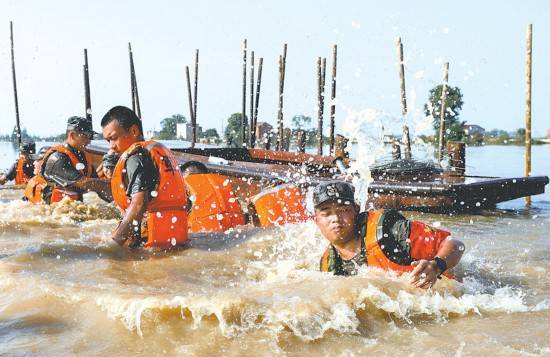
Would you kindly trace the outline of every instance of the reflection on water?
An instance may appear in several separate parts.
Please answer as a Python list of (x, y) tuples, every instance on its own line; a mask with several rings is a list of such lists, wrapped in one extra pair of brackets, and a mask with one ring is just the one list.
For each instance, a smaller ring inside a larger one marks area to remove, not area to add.
[[(523, 211), (521, 201), (501, 205), (499, 210), (477, 215), (442, 215), (407, 213), (409, 217), (439, 224), (467, 244), (467, 249), (460, 268), (465, 282), (440, 281), (432, 291), (420, 291), (409, 286), (406, 276), (399, 277), (363, 268), (356, 277), (341, 278), (318, 272), (319, 258), (326, 245), (311, 222), (269, 230), (235, 231), (226, 235), (192, 235), (189, 245), (175, 252), (129, 251), (119, 248), (108, 238), (119, 216), (116, 208), (99, 200), (94, 194), (86, 194), (85, 203), (65, 202), (48, 207), (36, 206), (17, 200), (22, 191), (0, 189), (0, 354), (23, 353), (107, 355), (133, 354), (202, 356), (207, 355), (368, 355), (426, 354), (435, 355), (550, 355), (548, 328), (550, 316), (550, 242), (547, 236), (550, 214), (548, 194), (535, 197), (533, 209)], [(483, 147), (468, 149), (468, 171), (478, 174), (521, 175), (522, 148)], [(549, 148), (534, 147), (534, 172), (549, 174), (549, 164), (541, 161)], [(503, 153), (511, 161), (507, 166), (491, 167)], [(0, 162), (4, 168), (14, 158), (1, 149)]]

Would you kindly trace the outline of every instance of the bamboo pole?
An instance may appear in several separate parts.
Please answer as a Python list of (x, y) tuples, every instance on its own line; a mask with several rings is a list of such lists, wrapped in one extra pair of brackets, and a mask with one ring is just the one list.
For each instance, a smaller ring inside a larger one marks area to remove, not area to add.
[(254, 107), (253, 126), (253, 137), (252, 135), (253, 140), (251, 143), (251, 148), (254, 148), (258, 133), (257, 132), (258, 107), (259, 103), (260, 95), (261, 82), (263, 63), (263, 59), (264, 58), (260, 57), (259, 62), (258, 75), (256, 87), (256, 95)]
[(253, 121), (254, 115), (254, 106), (255, 108), (254, 99), (254, 73), (255, 69), (254, 56), (254, 51), (251, 51), (250, 64), (250, 104), (249, 127), (249, 147), (252, 148), (254, 147), (254, 119)]
[(445, 142), (445, 120), (446, 104), (447, 90), (448, 80), (449, 62), (445, 62), (443, 72), (444, 70), (442, 89), (441, 97), (440, 118), (439, 142), (438, 149), (438, 162), (442, 162), (443, 153)]
[(90, 84), (89, 77), (89, 73), (88, 58), (87, 49), (84, 49), (84, 79), (85, 101), (85, 115), (87, 119), (92, 120), (91, 101)]
[[(189, 71), (189, 66), (186, 66), (186, 78), (188, 97), (190, 117), (190, 118), (192, 125), (192, 127), (195, 121), (194, 116), (194, 109), (191, 88), (191, 83)], [(195, 147), (195, 139), (194, 135), (192, 139), (191, 146), (192, 148)], [(186, 133), (187, 135), (187, 130)]]
[(331, 99), (330, 122), (329, 147), (329, 154), (332, 155), (335, 153), (335, 105), (334, 101), (336, 97), (336, 84), (337, 62), (337, 45), (333, 45), (333, 56), (332, 79)]
[[(405, 82), (404, 63), (403, 46), (400, 36), (398, 37), (396, 43), (398, 55), (398, 61), (400, 80), (400, 85), (401, 107), (402, 115), (405, 117), (407, 113), (406, 89)], [(407, 125), (404, 125), (403, 128), (404, 135), (405, 153), (405, 158), (410, 160), (411, 156), (411, 150), (409, 129)]]
[(246, 86), (247, 54), (247, 39), (244, 39), (243, 46), (243, 72), (242, 77), (243, 75), (242, 94), (242, 103), (241, 126), (241, 134), (242, 144), (245, 148), (247, 146), (246, 133)]
[(193, 147), (194, 147), (196, 142), (197, 142), (197, 101), (198, 79), (199, 56), (199, 51), (200, 50), (196, 49), (195, 58), (195, 66), (194, 81), (193, 104), (192, 130), (193, 141), (192, 146)]
[(16, 126), (18, 145), (20, 148), (22, 140), (20, 122), (19, 108), (18, 99), (16, 79), (15, 63), (14, 54), (14, 48), (13, 27), (13, 23), (14, 22), (10, 21), (10, 30), (11, 52), (12, 74), (13, 87), (14, 93), (14, 99), (16, 119)]
[(317, 140), (317, 154), (322, 156), (323, 152), (322, 134), (323, 132), (323, 121), (322, 98), (322, 85), (323, 81), (322, 74), (322, 61), (321, 57), (318, 57), (317, 62), (317, 74), (318, 96), (318, 117)]
[[(531, 176), (531, 118), (532, 80), (532, 23), (527, 26), (526, 47), (526, 96), (525, 119), (526, 123), (525, 138), (525, 176)], [(530, 196), (526, 196), (526, 205), (530, 207), (532, 201)]]

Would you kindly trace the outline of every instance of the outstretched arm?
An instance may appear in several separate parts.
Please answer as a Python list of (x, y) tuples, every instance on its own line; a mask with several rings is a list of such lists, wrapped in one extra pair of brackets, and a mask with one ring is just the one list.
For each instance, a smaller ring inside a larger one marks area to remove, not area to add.
[(142, 192), (138, 192), (132, 195), (130, 206), (128, 207), (122, 220), (113, 233), (112, 239), (120, 245), (130, 247), (134, 244), (136, 239), (139, 239), (141, 232), (141, 222), (147, 206), (147, 192), (143, 191)]
[(111, 202), (113, 201), (110, 182), (109, 180), (96, 178), (88, 178), (84, 177), (70, 185), (81, 190), (90, 191), (96, 192), (100, 198), (107, 202)]
[[(411, 284), (417, 287), (426, 289), (434, 285), (438, 277), (442, 272), (438, 267), (435, 261), (435, 256), (434, 260), (420, 259), (422, 260), (415, 261), (411, 264), (414, 268), (411, 274)], [(457, 240), (449, 238), (442, 241), (438, 250), (436, 256), (444, 260), (448, 270), (456, 266), (460, 260), (465, 249), (465, 247), (463, 243)]]

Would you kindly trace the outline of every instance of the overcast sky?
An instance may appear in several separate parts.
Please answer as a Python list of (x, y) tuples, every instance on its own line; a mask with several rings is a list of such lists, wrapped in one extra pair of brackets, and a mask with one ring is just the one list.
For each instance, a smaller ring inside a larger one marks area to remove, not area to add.
[(145, 129), (158, 128), (161, 119), (176, 113), (188, 114), (184, 65), (193, 63), (195, 48), (200, 49), (198, 121), (205, 128), (215, 127), (219, 130), (229, 114), (241, 111), (242, 42), (245, 37), (256, 56), (265, 58), (258, 119), (274, 123), (277, 110), (277, 60), (284, 43), (288, 43), (287, 71), (285, 87), (285, 123), (296, 113), (316, 117), (316, 61), (318, 56), (325, 56), (330, 66), (332, 45), (338, 44), (337, 132), (344, 121), (344, 107), (354, 110), (379, 109), (396, 117), (400, 114), (398, 74), (396, 64), (395, 36), (402, 36), (405, 50), (407, 86), (413, 108), (420, 109), (427, 98), (429, 89), (441, 81), (443, 61), (450, 61), (450, 84), (462, 88), (464, 103), (461, 119), (491, 129), (496, 127), (511, 130), (524, 126), (525, 90), (525, 39), (527, 23), (534, 23), (533, 128), (535, 135), (544, 135), (550, 127), (550, 115), (545, 106), (550, 95), (550, 38), (549, 3), (545, 1), (250, 1), (76, 1), (0, 0), (0, 133), (9, 133), (15, 122), (9, 44), (9, 21), (14, 20), (16, 65), (22, 125), (31, 133), (42, 135), (56, 134), (64, 131), (67, 116), (84, 114), (83, 80), (82, 69), (84, 47), (89, 54), (94, 127), (98, 131), (100, 118), (112, 105), (130, 105), (130, 93), (127, 42), (132, 43)]

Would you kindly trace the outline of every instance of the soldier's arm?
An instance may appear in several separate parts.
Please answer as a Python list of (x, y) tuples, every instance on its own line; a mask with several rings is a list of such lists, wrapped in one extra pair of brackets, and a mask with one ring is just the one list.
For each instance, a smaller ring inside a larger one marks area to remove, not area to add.
[(111, 202), (113, 201), (110, 182), (109, 180), (97, 178), (91, 178), (83, 177), (71, 184), (70, 186), (81, 190), (88, 191), (92, 191), (97, 193), (100, 198), (107, 202)]
[(11, 181), (15, 179), (17, 171), (17, 165), (18, 161), (16, 161), (12, 166), (8, 172), (6, 174), (0, 175), (0, 185), (2, 185), (9, 181)]
[(141, 222), (147, 207), (147, 192), (143, 191), (142, 192), (138, 192), (132, 195), (130, 205), (126, 211), (122, 220), (113, 233), (112, 239), (120, 245), (130, 247), (134, 245), (136, 239), (140, 238)]

